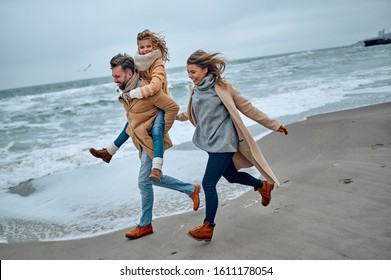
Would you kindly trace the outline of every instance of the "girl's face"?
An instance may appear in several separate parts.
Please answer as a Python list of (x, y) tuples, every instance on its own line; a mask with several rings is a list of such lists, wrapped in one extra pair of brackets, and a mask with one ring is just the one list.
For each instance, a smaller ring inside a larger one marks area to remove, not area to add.
[(187, 70), (188, 76), (193, 82), (196, 85), (198, 85), (207, 74), (208, 70), (208, 68), (202, 68), (194, 64), (188, 64), (187, 66)]
[(140, 55), (144, 55), (149, 53), (153, 51), (154, 49), (154, 47), (151, 40), (147, 39), (143, 39), (145, 40), (140, 40), (137, 42), (138, 46), (138, 51)]

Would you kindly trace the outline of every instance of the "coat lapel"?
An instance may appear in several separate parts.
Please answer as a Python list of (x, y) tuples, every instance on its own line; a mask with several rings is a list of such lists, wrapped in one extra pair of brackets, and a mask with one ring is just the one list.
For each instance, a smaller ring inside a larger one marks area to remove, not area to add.
[[(264, 177), (269, 182), (279, 185), (279, 181), (276, 177), (266, 161), (259, 147), (245, 126), (241, 118), (237, 107), (232, 96), (233, 92), (230, 86), (226, 89), (216, 85), (215, 88), (217, 94), (229, 112), (239, 138), (239, 145), (238, 150), (233, 157), (233, 161), (237, 169), (246, 168), (254, 166)], [(190, 96), (187, 111), (188, 119), (193, 125), (197, 124), (192, 107), (192, 97), (194, 90), (193, 86), (190, 90)]]
[(237, 169), (250, 167), (255, 166), (260, 173), (265, 177), (267, 181), (279, 185), (278, 179), (276, 177), (266, 161), (259, 147), (244, 124), (232, 96), (233, 92), (229, 86), (226, 90), (216, 84), (215, 89), (217, 94), (229, 112), (232, 120), (236, 129), (239, 139), (239, 143), (238, 152), (235, 153), (233, 160), (235, 165)]

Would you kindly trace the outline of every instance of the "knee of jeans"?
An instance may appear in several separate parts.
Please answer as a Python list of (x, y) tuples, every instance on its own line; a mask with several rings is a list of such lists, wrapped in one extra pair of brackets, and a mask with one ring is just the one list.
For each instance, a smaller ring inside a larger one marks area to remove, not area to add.
[(236, 182), (234, 177), (233, 176), (229, 176), (229, 174), (227, 177), (227, 175), (223, 177), (230, 183), (235, 183)]
[(138, 186), (141, 194), (149, 195), (147, 194), (153, 194), (153, 187), (151, 181), (148, 179), (140, 181), (139, 179)]
[(139, 186), (144, 186), (150, 184), (150, 182), (148, 176), (149, 178), (149, 173), (145, 173), (141, 174), (141, 172), (138, 177), (138, 182)]
[(216, 191), (216, 185), (208, 181), (203, 180), (202, 183), (202, 187), (205, 193), (208, 193)]
[(140, 170), (138, 178), (138, 184), (140, 189), (145, 189), (152, 188), (152, 184), (150, 180), (149, 181), (149, 176), (151, 168), (147, 168), (149, 169), (144, 169)]

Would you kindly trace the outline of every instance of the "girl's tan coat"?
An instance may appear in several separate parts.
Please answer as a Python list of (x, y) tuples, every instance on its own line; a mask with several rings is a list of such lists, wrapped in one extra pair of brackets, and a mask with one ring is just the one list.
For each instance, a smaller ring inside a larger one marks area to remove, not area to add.
[[(129, 106), (120, 96), (119, 100), (122, 104), (126, 112), (126, 116), (128, 121), (128, 125), (126, 132), (132, 139), (135, 146), (139, 151), (139, 157), (143, 148), (151, 158), (153, 158), (153, 140), (151, 134), (151, 130), (154, 121), (159, 109), (165, 110), (165, 114), (164, 118), (165, 122), (164, 131), (164, 148), (165, 150), (173, 146), (168, 133), (169, 130), (172, 126), (179, 109), (179, 107), (175, 101), (161, 90), (156, 94), (147, 98), (139, 99), (133, 99)], [(148, 83), (147, 81), (143, 80), (140, 86), (142, 86)]]
[(165, 94), (170, 95), (168, 87), (167, 76), (164, 64), (161, 59), (157, 59), (150, 67), (148, 70), (139, 72), (140, 78), (144, 80), (149, 81), (149, 83), (142, 86), (140, 86), (140, 91), (143, 97), (144, 98), (152, 96), (162, 90)]

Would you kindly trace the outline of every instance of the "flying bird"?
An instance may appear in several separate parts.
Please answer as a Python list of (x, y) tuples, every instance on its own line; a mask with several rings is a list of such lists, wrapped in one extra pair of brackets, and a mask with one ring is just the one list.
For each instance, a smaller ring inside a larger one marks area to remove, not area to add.
[(80, 72), (81, 71), (85, 72), (93, 65), (90, 64), (82, 70), (79, 69), (76, 71)]
[(84, 67), (83, 72), (86, 72), (91, 66), (91, 64), (89, 64), (85, 69)]

